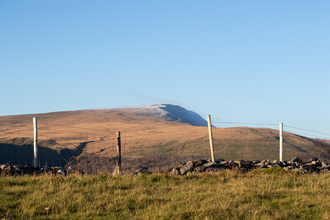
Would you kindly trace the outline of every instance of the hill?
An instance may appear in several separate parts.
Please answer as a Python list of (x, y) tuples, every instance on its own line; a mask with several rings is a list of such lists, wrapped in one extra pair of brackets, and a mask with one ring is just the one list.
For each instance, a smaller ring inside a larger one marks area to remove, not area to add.
[[(31, 164), (33, 156), (32, 143), (33, 132), (32, 127), (32, 117), (38, 117), (38, 140), (40, 165), (57, 165), (64, 166), (72, 157), (76, 158), (75, 163), (87, 170), (108, 170), (114, 165), (116, 156), (116, 132), (121, 131), (123, 164), (124, 168), (129, 170), (144, 166), (154, 169), (161, 169), (175, 165), (182, 161), (195, 158), (210, 158), (208, 131), (205, 120), (196, 113), (187, 110), (179, 106), (161, 104), (147, 107), (86, 110), (48, 113), (32, 115), (17, 115), (0, 117), (0, 149), (3, 153), (0, 157), (0, 163)], [(278, 159), (278, 129), (240, 127), (228, 128), (219, 128), (213, 127), (215, 155), (217, 159), (221, 158), (229, 160), (240, 159), (252, 160), (273, 159)], [(315, 147), (315, 140), (284, 132), (284, 159), (290, 159), (294, 156), (299, 156), (303, 158), (307, 158), (320, 153), (320, 150)]]

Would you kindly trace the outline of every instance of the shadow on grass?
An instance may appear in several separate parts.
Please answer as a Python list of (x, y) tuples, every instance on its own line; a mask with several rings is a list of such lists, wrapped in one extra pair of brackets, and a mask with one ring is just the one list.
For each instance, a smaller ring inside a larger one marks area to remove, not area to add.
[[(0, 164), (23, 165), (33, 166), (33, 162), (34, 148), (31, 139), (25, 138), (16, 138), (14, 139), (6, 140), (5, 143), (0, 143)], [(46, 141), (42, 140), (38, 145), (38, 152), (39, 166), (41, 167), (45, 165), (52, 166), (63, 166), (72, 158), (81, 155), (84, 149), (89, 142), (83, 142), (74, 150), (66, 148), (63, 149), (56, 146), (56, 142), (52, 140), (48, 140)]]

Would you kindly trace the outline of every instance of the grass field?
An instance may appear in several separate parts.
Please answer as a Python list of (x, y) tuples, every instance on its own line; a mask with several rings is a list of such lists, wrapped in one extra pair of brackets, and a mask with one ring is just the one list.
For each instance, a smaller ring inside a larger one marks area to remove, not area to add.
[(76, 175), (66, 177), (62, 176), (34, 176), (0, 177), (0, 219), (7, 219), (330, 219), (330, 175), (300, 175), (296, 173), (287, 173), (279, 168), (257, 170), (245, 174), (241, 174), (234, 171), (223, 171), (215, 174), (207, 173), (199, 175), (181, 176), (173, 176), (166, 174), (141, 175), (137, 176), (126, 175), (117, 177), (106, 174), (80, 176)]

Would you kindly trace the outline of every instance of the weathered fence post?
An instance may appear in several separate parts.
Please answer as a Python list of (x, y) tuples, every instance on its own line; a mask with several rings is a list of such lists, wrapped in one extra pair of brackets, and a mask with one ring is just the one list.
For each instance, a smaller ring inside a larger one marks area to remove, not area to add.
[(38, 138), (37, 133), (37, 118), (35, 117), (33, 117), (33, 121), (34, 135), (33, 146), (34, 144), (34, 167), (38, 167), (38, 154), (37, 139)]
[(119, 175), (120, 175), (121, 169), (121, 143), (120, 132), (117, 132), (117, 160), (118, 158), (117, 165), (115, 171), (116, 174)]
[(211, 120), (210, 115), (207, 115), (208, 125), (209, 137), (211, 152), (212, 162), (215, 162), (214, 152), (213, 143), (212, 128)]
[(283, 161), (283, 123), (280, 123), (279, 126), (279, 137), (280, 135), (279, 139), (280, 143), (279, 156), (279, 160), (282, 161)]

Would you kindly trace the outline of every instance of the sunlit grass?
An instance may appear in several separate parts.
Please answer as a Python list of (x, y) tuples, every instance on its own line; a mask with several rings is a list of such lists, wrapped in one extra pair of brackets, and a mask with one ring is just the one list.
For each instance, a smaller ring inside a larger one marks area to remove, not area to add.
[(94, 176), (83, 176), (75, 175), (67, 177), (61, 176), (34, 176), (0, 177), (0, 219), (7, 219), (188, 219), (308, 219), (328, 219), (330, 215), (329, 209), (330, 199), (330, 175), (300, 175), (296, 173), (287, 173), (277, 169), (269, 170), (265, 169), (243, 174), (232, 171), (225, 171), (215, 174), (208, 173), (199, 175), (181, 176), (173, 176), (165, 174), (159, 174), (132, 176), (128, 175), (118, 177), (114, 177), (108, 174), (102, 174)]

